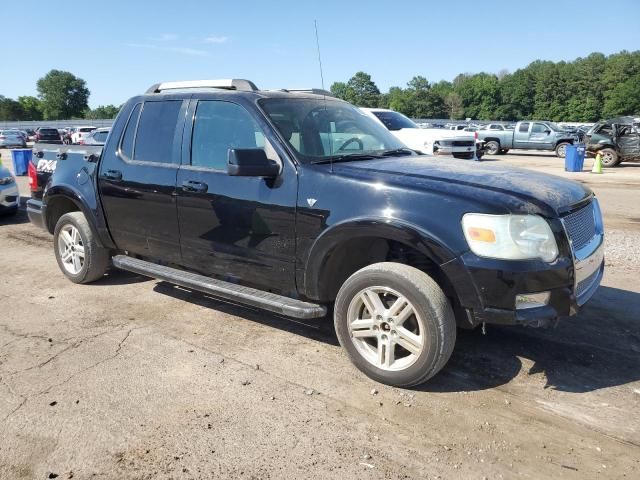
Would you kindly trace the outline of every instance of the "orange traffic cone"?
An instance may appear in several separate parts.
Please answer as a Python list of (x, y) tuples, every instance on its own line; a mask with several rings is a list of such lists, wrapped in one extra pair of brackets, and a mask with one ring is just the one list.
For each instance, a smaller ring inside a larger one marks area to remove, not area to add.
[(602, 156), (600, 152), (599, 151), (596, 155), (592, 169), (591, 173), (602, 174)]

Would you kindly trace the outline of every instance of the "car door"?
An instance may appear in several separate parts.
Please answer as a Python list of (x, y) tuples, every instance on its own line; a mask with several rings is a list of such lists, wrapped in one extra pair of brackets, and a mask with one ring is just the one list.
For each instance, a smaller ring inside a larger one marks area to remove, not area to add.
[(531, 127), (529, 138), (529, 142), (530, 148), (549, 150), (553, 149), (554, 137), (553, 133), (549, 126), (543, 123), (534, 122)]
[[(264, 134), (265, 121), (240, 105), (226, 100), (192, 100), (188, 115), (189, 121), (185, 129), (183, 143), (183, 164), (178, 173), (178, 211), (183, 261), (186, 266), (209, 276), (217, 276), (230, 281), (247, 283), (263, 289), (286, 293), (295, 292), (295, 223), (297, 188), (297, 177), (294, 164), (278, 155)], [(227, 156), (229, 148), (264, 148), (269, 158), (280, 163), (283, 169), (276, 180), (257, 177), (228, 176), (227, 171)]]
[(630, 159), (640, 158), (640, 133), (638, 132), (638, 128), (631, 125), (619, 125), (617, 129), (619, 133), (616, 140), (621, 157), (626, 160), (632, 160)]
[(517, 128), (514, 132), (513, 137), (513, 148), (530, 148), (529, 132), (530, 128), (530, 122), (520, 122)]
[(147, 257), (173, 263), (181, 263), (180, 247), (176, 200), (176, 177), (180, 162), (182, 131), (188, 101), (178, 100), (143, 101), (134, 106), (122, 134), (114, 148), (110, 148), (101, 162), (98, 179), (103, 207), (111, 235), (119, 249)]

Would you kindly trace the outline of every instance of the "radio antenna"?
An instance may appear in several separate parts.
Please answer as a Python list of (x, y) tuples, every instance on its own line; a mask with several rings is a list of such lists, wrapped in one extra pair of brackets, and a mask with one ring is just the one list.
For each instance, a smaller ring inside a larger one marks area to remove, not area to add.
[(315, 33), (317, 49), (318, 58), (320, 74), (321, 78), (321, 85), (323, 90), (325, 89), (324, 84), (323, 71), (321, 57), (320, 47), (319, 42), (318, 27), (317, 20), (314, 20), (315, 29)]
[[(317, 20), (314, 20), (315, 32), (316, 43), (320, 74), (321, 78), (321, 86), (323, 91), (325, 91), (323, 72), (319, 39), (318, 28), (318, 24)], [(330, 165), (330, 172), (333, 173), (333, 163), (332, 159), (333, 155), (333, 142), (332, 137), (331, 126), (329, 125), (328, 139), (329, 141)], [(328, 112), (326, 96), (323, 92), (323, 97), (325, 105), (325, 112)]]

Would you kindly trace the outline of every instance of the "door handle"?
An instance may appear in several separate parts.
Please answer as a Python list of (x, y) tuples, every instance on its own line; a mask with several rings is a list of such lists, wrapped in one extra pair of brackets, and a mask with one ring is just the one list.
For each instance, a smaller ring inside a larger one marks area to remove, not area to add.
[(117, 170), (108, 170), (102, 174), (103, 178), (111, 180), (115, 180), (117, 181), (122, 180), (122, 172)]
[(182, 189), (187, 192), (204, 193), (208, 191), (208, 186), (206, 183), (195, 181), (190, 180), (182, 182)]

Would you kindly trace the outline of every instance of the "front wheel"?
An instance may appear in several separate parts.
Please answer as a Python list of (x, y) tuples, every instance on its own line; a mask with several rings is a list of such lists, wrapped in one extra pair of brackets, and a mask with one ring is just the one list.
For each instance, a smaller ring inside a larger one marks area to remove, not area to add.
[(102, 277), (108, 269), (110, 260), (109, 250), (101, 247), (82, 212), (71, 212), (61, 216), (56, 225), (54, 232), (54, 247), (56, 259), (62, 272), (74, 283), (90, 283)]
[(561, 158), (565, 158), (566, 154), (566, 150), (568, 143), (561, 143), (556, 146), (555, 150), (556, 156)]
[(615, 150), (610, 148), (605, 148), (600, 151), (602, 158), (602, 167), (609, 168), (617, 166), (620, 162), (619, 156)]
[(346, 280), (339, 291), (334, 308), (334, 320), (336, 332), (340, 343), (355, 366), (369, 377), (384, 384), (401, 387), (408, 387), (424, 383), (441, 370), (451, 356), (456, 341), (456, 322), (450, 303), (442, 290), (432, 278), (418, 269), (398, 263), (384, 262), (371, 265), (358, 271)]

